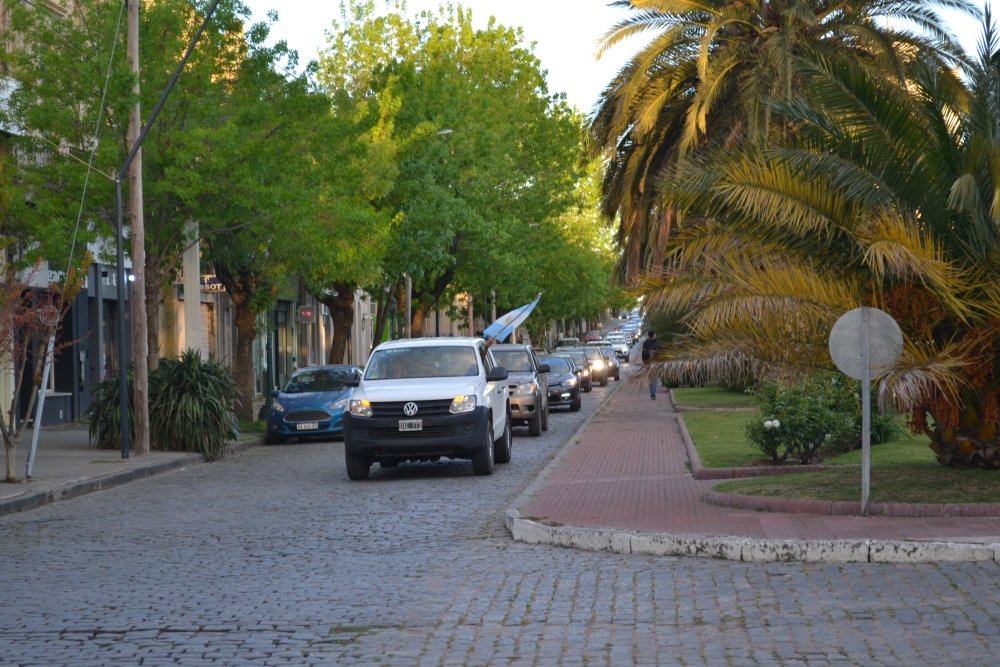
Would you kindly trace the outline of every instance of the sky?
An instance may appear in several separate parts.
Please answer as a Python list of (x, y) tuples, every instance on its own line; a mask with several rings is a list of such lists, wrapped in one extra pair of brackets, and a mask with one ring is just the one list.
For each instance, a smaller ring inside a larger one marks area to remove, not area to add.
[[(547, 71), (550, 92), (565, 92), (569, 103), (584, 112), (589, 112), (604, 86), (641, 43), (636, 42), (620, 45), (596, 62), (594, 57), (595, 43), (615, 22), (628, 14), (624, 11), (607, 7), (608, 0), (461, 0), (461, 5), (472, 10), (474, 25), (483, 27), (492, 14), (503, 25), (523, 28), (526, 43), (536, 42), (535, 53)], [(318, 51), (326, 47), (325, 31), (339, 14), (339, 0), (244, 0), (256, 19), (263, 19), (269, 9), (278, 9), (279, 18), (274, 30), (274, 37), (287, 40), (291, 48), (297, 49), (303, 62), (316, 58)], [(946, 13), (946, 21), (968, 50), (974, 54), (980, 31), (977, 22)], [(407, 9), (412, 16), (423, 10), (435, 10), (443, 0), (408, 0)], [(995, 11), (1000, 11), (1000, 0), (991, 0)]]

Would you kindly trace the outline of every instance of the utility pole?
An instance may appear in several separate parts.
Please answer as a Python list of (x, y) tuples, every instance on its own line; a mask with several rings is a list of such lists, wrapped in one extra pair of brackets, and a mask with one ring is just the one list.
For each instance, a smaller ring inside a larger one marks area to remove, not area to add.
[[(148, 398), (148, 352), (146, 310), (144, 228), (143, 213), (142, 164), (141, 149), (136, 154), (129, 168), (131, 233), (134, 283), (132, 290), (132, 345), (133, 349), (135, 434), (134, 451), (137, 456), (148, 455), (150, 448)], [(133, 93), (137, 98), (129, 116), (129, 150), (133, 148), (139, 140), (142, 124), (140, 115), (139, 48), (138, 42), (139, 24), (139, 0), (127, 0), (127, 55), (134, 78)], [(124, 304), (120, 304), (120, 314), (124, 317)]]

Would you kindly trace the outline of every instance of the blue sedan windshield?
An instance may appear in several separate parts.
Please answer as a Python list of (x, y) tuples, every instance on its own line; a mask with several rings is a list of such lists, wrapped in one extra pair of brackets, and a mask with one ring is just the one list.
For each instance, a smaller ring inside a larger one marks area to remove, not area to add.
[(346, 371), (326, 369), (313, 369), (299, 372), (293, 375), (287, 382), (282, 393), (291, 394), (313, 392), (341, 391), (345, 388), (343, 382)]

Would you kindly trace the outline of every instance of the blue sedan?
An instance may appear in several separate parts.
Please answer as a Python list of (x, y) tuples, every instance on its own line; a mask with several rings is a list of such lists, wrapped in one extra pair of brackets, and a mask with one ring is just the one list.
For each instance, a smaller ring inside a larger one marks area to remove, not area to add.
[(315, 437), (326, 438), (342, 436), (343, 432), (342, 418), (354, 389), (344, 385), (344, 378), (360, 376), (361, 368), (353, 365), (328, 365), (299, 369), (289, 378), (282, 390), (273, 392), (267, 429), (267, 444), (280, 444), (291, 438)]

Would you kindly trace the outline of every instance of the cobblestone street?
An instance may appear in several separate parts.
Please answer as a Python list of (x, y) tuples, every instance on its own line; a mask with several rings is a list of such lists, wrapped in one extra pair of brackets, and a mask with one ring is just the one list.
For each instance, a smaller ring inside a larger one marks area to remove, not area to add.
[(25, 665), (722, 665), (994, 665), (1000, 662), (1000, 596), (996, 564), (887, 565), (749, 564), (725, 561), (640, 557), (585, 552), (513, 543), (503, 527), (503, 512), (602, 401), (612, 386), (586, 395), (581, 413), (553, 413), (549, 432), (537, 439), (516, 428), (513, 461), (489, 477), (474, 477), (467, 462), (404, 464), (395, 469), (372, 468), (372, 480), (348, 482), (340, 443), (299, 443), (256, 449), (223, 462), (179, 471), (0, 519), (0, 588), (0, 664)]

